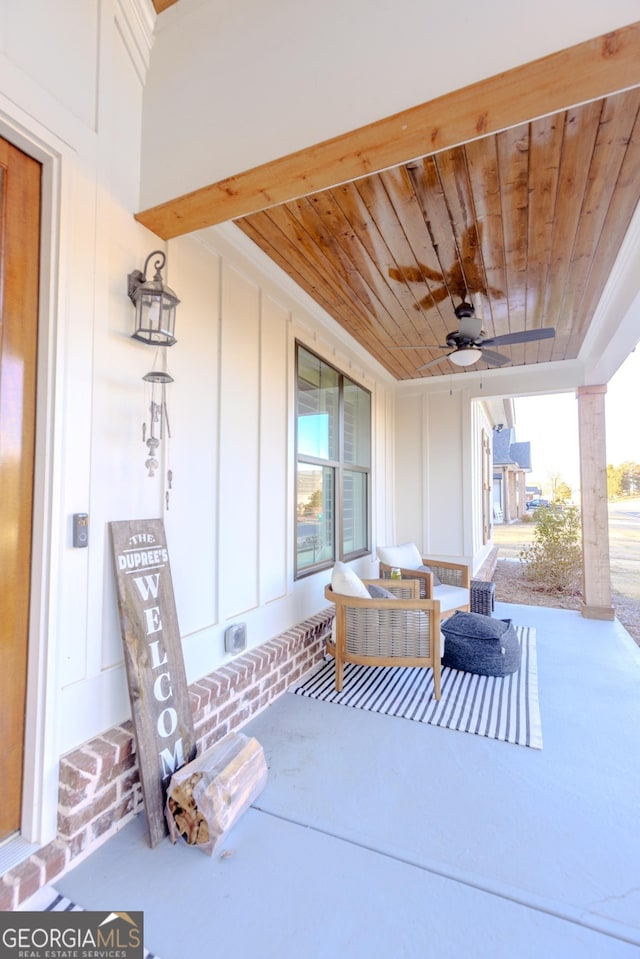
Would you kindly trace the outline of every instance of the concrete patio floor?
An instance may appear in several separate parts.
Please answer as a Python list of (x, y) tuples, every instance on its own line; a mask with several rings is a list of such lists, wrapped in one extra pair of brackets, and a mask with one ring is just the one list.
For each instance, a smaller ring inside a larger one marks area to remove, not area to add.
[(286, 694), (242, 730), (263, 744), (269, 768), (269, 783), (214, 857), (167, 839), (153, 850), (147, 846), (144, 816), (138, 818), (55, 884), (59, 891), (87, 909), (144, 910), (145, 945), (162, 959), (208, 956), (385, 959), (511, 958), (634, 957), (640, 956), (640, 650), (618, 622), (587, 621), (574, 611), (498, 604), (494, 615), (536, 628), (543, 747), (541, 751)]

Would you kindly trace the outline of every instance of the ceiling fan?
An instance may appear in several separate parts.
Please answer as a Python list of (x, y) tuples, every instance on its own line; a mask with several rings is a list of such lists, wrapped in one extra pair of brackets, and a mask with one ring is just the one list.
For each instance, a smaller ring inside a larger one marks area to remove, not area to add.
[(512, 333), (486, 338), (481, 331), (482, 319), (476, 316), (474, 307), (471, 303), (463, 301), (453, 310), (459, 322), (458, 330), (447, 334), (445, 344), (431, 345), (422, 344), (413, 346), (395, 347), (391, 349), (450, 349), (450, 352), (427, 363), (418, 368), (417, 372), (427, 369), (448, 359), (455, 365), (462, 367), (470, 366), (481, 359), (491, 366), (498, 367), (510, 362), (510, 358), (491, 349), (486, 349), (486, 346), (506, 346), (555, 337), (555, 329), (550, 327)]

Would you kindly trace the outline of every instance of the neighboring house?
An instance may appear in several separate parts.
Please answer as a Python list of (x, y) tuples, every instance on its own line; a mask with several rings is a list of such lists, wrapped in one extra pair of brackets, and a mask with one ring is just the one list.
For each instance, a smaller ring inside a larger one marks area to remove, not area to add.
[(529, 442), (516, 442), (515, 437), (515, 429), (511, 427), (493, 429), (493, 489), (494, 517), (501, 517), (497, 521), (508, 523), (517, 519), (525, 513), (527, 496), (526, 476), (531, 470), (531, 451)]
[[(1, 534), (3, 553), (3, 640), (16, 660), (5, 657), (2, 715), (10, 750), (3, 754), (3, 783), (14, 788), (0, 839), (8, 838), (6, 864), (25, 857), (28, 843), (47, 849), (42, 882), (111, 833), (140, 803), (128, 718), (130, 714), (108, 530), (110, 521), (162, 517), (166, 528), (186, 672), (203, 743), (268, 704), (267, 682), (277, 692), (321, 650), (331, 556), (346, 556), (361, 575), (376, 574), (375, 546), (412, 540), (430, 554), (467, 561), (475, 572), (492, 549), (491, 435), (498, 420), (492, 405), (516, 394), (579, 390), (587, 426), (597, 421), (606, 382), (634, 345), (638, 320), (632, 309), (640, 276), (630, 257), (622, 257), (597, 330), (577, 360), (398, 381), (230, 222), (163, 242), (133, 218), (144, 207), (338, 134), (627, 23), (629, 6), (620, 0), (565, 15), (548, 0), (522, 30), (520, 9), (513, 8), (509, 43), (505, 23), (473, 4), (437, 9), (451, 49), (425, 48), (432, 12), (388, 7), (397, 29), (391, 36), (364, 0), (314, 8), (312, 19), (290, 4), (291, 29), (269, 27), (284, 6), (239, 0), (183, 0), (157, 17), (149, 0), (68, 0), (64, 4), (6, 0), (0, 26), (0, 141), (4, 187), (29, 181), (29, 198), (5, 203), (2, 213), (16, 265), (6, 276), (5, 306), (18, 316), (16, 342), (4, 339), (2, 415), (31, 410), (32, 435), (3, 433), (3, 514)], [(142, 427), (150, 409), (145, 376), (157, 361), (154, 349), (132, 339), (133, 313), (126, 280), (158, 248), (168, 255), (163, 278), (179, 296), (175, 345), (167, 349), (169, 433), (158, 451), (159, 469), (149, 471)], [(225, 647), (225, 631), (236, 622), (245, 624), (249, 657), (238, 663)], [(584, 607), (612, 616), (605, 567)], [(296, 444), (296, 412), (317, 416), (305, 448)], [(338, 36), (349, 52), (341, 73), (328, 58), (327, 39)], [(88, 548), (74, 547), (73, 516), (88, 514)], [(460, 22), (473, 40), (473, 55), (460, 57)], [(346, 418), (325, 419), (329, 404), (338, 396)], [(197, 92), (182, 77), (198, 64)], [(335, 423), (340, 439), (337, 455), (328, 453)], [(11, 390), (23, 377), (25, 394), (17, 400)], [(524, 450), (513, 460), (525, 476)]]

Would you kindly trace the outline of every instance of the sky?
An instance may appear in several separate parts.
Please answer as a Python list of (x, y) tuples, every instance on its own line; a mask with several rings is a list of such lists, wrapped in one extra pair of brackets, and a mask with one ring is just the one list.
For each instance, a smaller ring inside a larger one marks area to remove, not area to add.
[[(565, 394), (515, 399), (515, 433), (517, 441), (531, 442), (532, 470), (527, 476), (527, 484), (543, 487), (543, 493), (551, 493), (551, 475), (558, 475), (572, 488), (579, 489), (579, 455), (577, 403), (574, 391)], [(640, 346), (627, 359), (608, 384), (605, 400), (607, 463), (617, 466), (626, 461), (640, 463), (640, 429), (636, 419), (640, 405)]]

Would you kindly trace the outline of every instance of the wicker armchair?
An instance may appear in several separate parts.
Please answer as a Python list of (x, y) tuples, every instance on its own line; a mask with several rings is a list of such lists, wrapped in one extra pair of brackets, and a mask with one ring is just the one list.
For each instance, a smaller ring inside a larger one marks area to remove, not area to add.
[(370, 666), (417, 666), (434, 669), (434, 699), (440, 699), (441, 654), (440, 614), (438, 601), (419, 598), (420, 586), (418, 580), (363, 580), (365, 586), (371, 584), (382, 586), (394, 594), (394, 598), (360, 598), (335, 592), (329, 583), (325, 588), (325, 597), (336, 606), (333, 635), (327, 642), (327, 652), (335, 657), (335, 683), (337, 692), (342, 689), (344, 662)]
[[(413, 544), (404, 544), (400, 546), (378, 547), (379, 574), (387, 586), (393, 569), (399, 569), (402, 579), (417, 579), (420, 583), (420, 595), (424, 598), (432, 598), (439, 601), (441, 619), (448, 618), (457, 610), (469, 612), (471, 599), (469, 565), (456, 563), (422, 557), (417, 547)], [(433, 586), (434, 574), (438, 577), (440, 584)]]

